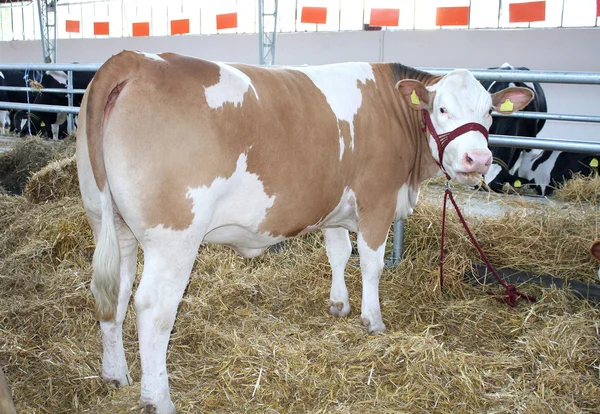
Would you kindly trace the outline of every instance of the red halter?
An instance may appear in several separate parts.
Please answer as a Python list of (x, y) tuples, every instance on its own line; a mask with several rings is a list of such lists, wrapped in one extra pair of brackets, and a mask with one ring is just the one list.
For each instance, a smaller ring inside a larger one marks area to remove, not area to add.
[(464, 124), (449, 132), (438, 135), (432, 122), (428, 111), (423, 109), (423, 114), (425, 126), (424, 126), (423, 131), (429, 130), (429, 133), (433, 136), (438, 148), (438, 157), (439, 159), (438, 164), (448, 179), (451, 179), (443, 166), (443, 154), (448, 144), (458, 137), (470, 131), (478, 131), (484, 136), (487, 143), (489, 140), (488, 130), (481, 124), (473, 122)]

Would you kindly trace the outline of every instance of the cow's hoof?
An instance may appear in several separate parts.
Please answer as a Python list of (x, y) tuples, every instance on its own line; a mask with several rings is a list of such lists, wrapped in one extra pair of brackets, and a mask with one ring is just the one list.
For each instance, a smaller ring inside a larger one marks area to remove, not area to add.
[(125, 376), (121, 378), (117, 378), (106, 376), (103, 375), (103, 379), (107, 382), (113, 385), (117, 388), (119, 388), (133, 385), (133, 381), (129, 374), (126, 374)]
[(351, 310), (349, 302), (348, 304), (344, 304), (344, 302), (340, 301), (335, 301), (331, 300), (329, 301), (330, 307), (330, 312), (333, 316), (338, 317), (344, 317), (349, 314), (350, 310)]
[(176, 414), (176, 410), (172, 402), (170, 400), (161, 407), (154, 403), (140, 401), (140, 408), (142, 408), (146, 414)]
[(369, 318), (362, 316), (361, 320), (363, 324), (367, 329), (369, 334), (373, 334), (384, 333), (386, 332), (386, 328), (382, 321), (377, 321), (373, 322), (368, 319)]

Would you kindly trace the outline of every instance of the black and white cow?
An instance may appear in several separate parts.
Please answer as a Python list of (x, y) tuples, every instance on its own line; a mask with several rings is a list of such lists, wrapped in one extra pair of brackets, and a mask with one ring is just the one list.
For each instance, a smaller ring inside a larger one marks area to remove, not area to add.
[[(29, 79), (41, 83), (45, 74), (41, 71), (11, 70), (4, 70), (2, 80), (4, 86), (9, 86), (22, 87), (29, 86)], [(2, 91), (4, 95), (0, 95), (0, 100), (15, 103), (28, 104), (26, 103), (35, 104), (39, 97), (37, 93), (18, 91)], [(24, 122), (27, 118), (27, 110), (8, 110), (10, 130), (21, 134)], [(34, 135), (39, 132), (34, 125), (30, 132)], [(28, 126), (22, 134), (28, 133), (30, 128)], [(31, 114), (32, 119), (37, 115)]]
[[(55, 114), (49, 112), (44, 114), (38, 114), (38, 118), (44, 122), (46, 135), (56, 138), (64, 138), (67, 134), (66, 124), (67, 114), (63, 113)], [(43, 83), (44, 88), (49, 88), (58, 89), (63, 88), (67, 89), (67, 73), (63, 71), (46, 71)], [(45, 105), (49, 105), (68, 106), (68, 94), (44, 93), (42, 89), (41, 96), (37, 103)], [(73, 89), (80, 89), (85, 90), (95, 74), (95, 71), (73, 71)], [(83, 94), (73, 94), (73, 106), (78, 107), (81, 105)]]
[[(8, 127), (10, 127), (9, 115), (9, 111), (5, 109), (0, 108), (0, 135), (5, 135)], [(4, 102), (9, 101), (5, 90), (0, 89), (0, 102)], [(3, 72), (0, 71), (0, 86), (5, 86), (5, 78)]]
[[(516, 171), (521, 154), (523, 150), (514, 148), (500, 147), (492, 147), (493, 163), (484, 179), (493, 191), (501, 191), (505, 183), (513, 184), (517, 180)], [(489, 134), (530, 137), (536, 137), (545, 125), (545, 120), (493, 116), (493, 121)], [(511, 86), (525, 87), (534, 91), (536, 97), (522, 110), (532, 112), (547, 112), (547, 105), (544, 92), (539, 83), (528, 84), (520, 82), (481, 81), (482, 85), (490, 94)], [(490, 69), (513, 70), (530, 70), (525, 67), (513, 67), (507, 63)]]
[(559, 151), (527, 150), (521, 151), (519, 160), (517, 160), (516, 177), (521, 183), (534, 188), (539, 195), (551, 195), (557, 187), (577, 174), (588, 176), (598, 171), (598, 162), (600, 158), (600, 154), (583, 154)]
[[(516, 187), (523, 186), (534, 188), (539, 195), (551, 195), (556, 187), (576, 174), (589, 175), (598, 170), (598, 161), (600, 154), (583, 154), (559, 151), (548, 151), (499, 147), (492, 147), (493, 163), (485, 177), (486, 181), (492, 190), (500, 192), (506, 183)], [(545, 120), (503, 117), (493, 117), (493, 122), (489, 134), (531, 137), (536, 137), (545, 125)], [(481, 84), (491, 93), (510, 86), (520, 86), (532, 89), (535, 93), (535, 97), (522, 111), (547, 112), (547, 104), (545, 94), (539, 83), (534, 83), (485, 81)], [(530, 70), (525, 67), (513, 67), (507, 63), (499, 67), (490, 69), (513, 70)]]
[[(68, 106), (68, 94), (47, 93), (43, 90), (47, 88), (54, 89), (67, 89), (67, 73), (62, 71), (34, 71), (13, 70), (4, 72), (4, 83), (8, 86), (29, 86), (30, 79), (41, 85), (40, 92), (26, 92), (6, 91), (5, 101), (16, 103)], [(60, 114), (48, 112), (30, 111), (28, 116), (28, 110), (12, 111), (10, 121), (13, 130), (23, 136), (27, 134), (35, 135), (40, 134), (46, 137), (62, 138), (67, 135), (66, 126), (66, 114)], [(86, 89), (95, 72), (91, 71), (73, 71), (73, 89)], [(82, 94), (75, 94), (73, 104), (77, 107), (81, 104)], [(29, 117), (29, 123), (25, 122)]]

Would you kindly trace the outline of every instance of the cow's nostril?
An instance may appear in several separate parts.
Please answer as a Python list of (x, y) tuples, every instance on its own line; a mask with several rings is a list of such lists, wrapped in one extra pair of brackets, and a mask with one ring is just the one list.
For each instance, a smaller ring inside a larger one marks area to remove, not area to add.
[(473, 160), (468, 154), (466, 157), (466, 162), (468, 165), (472, 165), (473, 164)]

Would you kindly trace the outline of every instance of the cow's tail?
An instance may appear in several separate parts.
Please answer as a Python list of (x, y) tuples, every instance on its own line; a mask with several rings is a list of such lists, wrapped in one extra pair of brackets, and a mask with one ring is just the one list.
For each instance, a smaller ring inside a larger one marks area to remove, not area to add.
[(100, 193), (101, 225), (96, 241), (96, 246), (93, 258), (93, 268), (92, 289), (96, 304), (96, 316), (99, 320), (110, 321), (115, 319), (119, 297), (120, 283), (120, 252), (119, 241), (115, 221), (115, 208), (109, 182), (107, 178), (104, 158), (103, 127), (121, 91), (130, 78), (134, 76), (139, 66), (139, 53), (126, 51), (118, 54), (109, 59), (99, 70), (90, 85), (87, 96), (85, 119), (85, 130), (87, 138), (88, 152), (95, 181)]
[(101, 224), (100, 231), (96, 240), (96, 246), (93, 257), (93, 275), (91, 288), (95, 298), (96, 306), (96, 317), (100, 320), (107, 321), (115, 319), (118, 302), (120, 286), (120, 249), (118, 237), (116, 229), (113, 202), (108, 183), (100, 193), (101, 213)]

